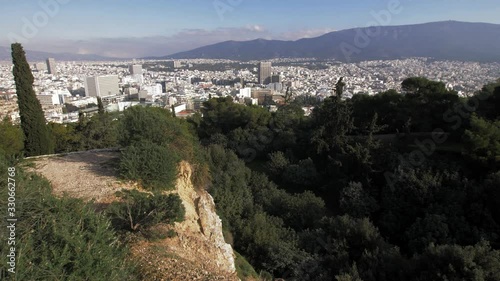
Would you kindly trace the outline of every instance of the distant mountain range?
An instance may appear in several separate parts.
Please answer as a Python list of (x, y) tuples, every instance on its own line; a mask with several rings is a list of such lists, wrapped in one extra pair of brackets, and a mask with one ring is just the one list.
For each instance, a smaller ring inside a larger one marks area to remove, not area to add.
[[(384, 26), (350, 29), (328, 33), (314, 38), (306, 38), (294, 41), (269, 40), (259, 39), (248, 41), (228, 41), (198, 48), (192, 50), (161, 57), (148, 57), (143, 59), (187, 59), (202, 58), (244, 60), (265, 60), (275, 58), (307, 58), (334, 59), (345, 62), (351, 61), (400, 59), (412, 57), (428, 57), (441, 60), (483, 61), (488, 62), (495, 61), (500, 62), (500, 24), (474, 23), (450, 21), (397, 26)], [(53, 56), (56, 60), (75, 61), (108, 61), (125, 59), (110, 58), (92, 54), (52, 53), (26, 50), (29, 61), (41, 61)], [(11, 60), (10, 47), (0, 47), (0, 60)]]
[(333, 32), (317, 37), (290, 41), (268, 40), (260, 39), (249, 41), (228, 41), (162, 57), (157, 59), (179, 59), (202, 58), (244, 60), (262, 60), (276, 58), (321, 58), (335, 59), (341, 61), (350, 61), (399, 59), (413, 57), (429, 57), (441, 60), (483, 61), (500, 61), (500, 25), (496, 24), (448, 21), (412, 25), (357, 28)]
[[(27, 50), (25, 49), (26, 54), (28, 62), (40, 61), (44, 61), (48, 58), (54, 58), (61, 61), (108, 61), (119, 60), (116, 58), (110, 58), (92, 54), (88, 54), (82, 55), (83, 54), (61, 53), (54, 53), (35, 51)], [(10, 47), (0, 47), (0, 61), (11, 61), (11, 51)]]

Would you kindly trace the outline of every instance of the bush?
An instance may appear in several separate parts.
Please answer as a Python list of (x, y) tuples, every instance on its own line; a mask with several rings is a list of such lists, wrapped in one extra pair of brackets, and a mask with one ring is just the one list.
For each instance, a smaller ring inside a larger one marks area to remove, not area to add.
[(445, 245), (438, 246), (430, 245), (422, 255), (415, 258), (416, 262), (416, 268), (417, 276), (414, 280), (485, 280), (487, 281), (500, 280), (500, 251), (491, 249), (490, 245), (487, 242), (483, 241), (473, 246)]
[(114, 120), (116, 115), (108, 113), (101, 114), (92, 116), (94, 117), (81, 119), (76, 128), (78, 133), (73, 137), (77, 142), (80, 137), (80, 147), (86, 150), (116, 147), (118, 144), (119, 132), (118, 127), (119, 123)]
[[(193, 133), (189, 123), (184, 120), (172, 117), (170, 111), (164, 109), (158, 108), (136, 106), (126, 110), (120, 120), (120, 130), (121, 134), (119, 142), (124, 148), (130, 146), (148, 148), (142, 155), (137, 149), (127, 149), (130, 153), (134, 154), (125, 165), (123, 172), (129, 179), (140, 180), (148, 186), (147, 182), (152, 183), (149, 187), (154, 189), (158, 188), (163, 189), (171, 182), (172, 176), (176, 174), (176, 165), (173, 164), (172, 159), (188, 161), (192, 166), (193, 171), (192, 178), (194, 185), (199, 188), (207, 188), (210, 182), (210, 177), (209, 168), (199, 143)], [(150, 159), (149, 152), (153, 152), (154, 159)]]
[(298, 231), (310, 228), (314, 228), (318, 221), (326, 214), (325, 203), (320, 197), (315, 196), (312, 192), (308, 191), (297, 194), (292, 194), (288, 193), (284, 190), (280, 189), (274, 184), (268, 181), (267, 177), (253, 173), (250, 185), (254, 193), (254, 201), (256, 205), (261, 206), (264, 211), (270, 215), (279, 217), (284, 221), (285, 225)]
[(148, 141), (144, 141), (127, 147), (122, 153), (120, 163), (120, 167), (121, 175), (126, 179), (139, 181), (143, 186), (145, 188), (149, 190), (161, 190), (170, 189), (174, 186), (174, 182), (177, 176), (177, 172), (178, 156), (174, 153), (166, 148), (167, 147), (160, 146)]
[(181, 158), (188, 161), (194, 158), (194, 149), (196, 140), (190, 131), (188, 123), (184, 120), (178, 119), (172, 117), (170, 111), (159, 108), (147, 108), (139, 106), (135, 106), (125, 110), (123, 117), (121, 119), (120, 132), (122, 133), (120, 137), (120, 144), (125, 147), (129, 145), (133, 145), (147, 141), (167, 148), (178, 153)]
[(471, 129), (465, 131), (463, 138), (464, 146), (464, 153), (481, 164), (494, 170), (500, 165), (500, 121), (493, 121), (491, 122), (473, 115), (470, 120), (471, 124)]
[[(110, 220), (103, 215), (95, 213), (93, 206), (78, 199), (53, 197), (49, 182), (36, 175), (26, 175), (18, 169), (16, 177), (16, 213), (18, 221), (16, 225), (16, 246), (17, 259), (15, 275), (9, 275), (14, 280), (134, 280), (132, 271), (134, 267), (126, 261), (127, 250), (110, 227)], [(1, 186), (7, 186), (4, 171), (8, 170), (0, 163)], [(7, 192), (0, 192), (0, 202), (1, 206), (7, 206), (6, 199)], [(1, 246), (0, 253), (3, 258), (7, 255), (7, 247)], [(0, 235), (0, 240), (7, 242), (5, 235), (7, 231), (1, 230)], [(1, 227), (5, 230), (5, 223), (1, 222)]]
[(313, 185), (317, 183), (320, 176), (315, 167), (313, 160), (309, 158), (300, 161), (296, 164), (288, 165), (284, 170), (282, 176), (284, 182), (289, 183), (295, 185), (309, 186)]
[(23, 132), (19, 126), (12, 125), (9, 119), (5, 119), (2, 121), (0, 121), (0, 153), (4, 155), (7, 159), (13, 159), (21, 155), (24, 146), (23, 142), (24, 138)]
[(131, 231), (136, 231), (160, 223), (170, 224), (184, 220), (185, 210), (181, 200), (178, 195), (168, 195), (143, 193), (136, 190), (127, 190), (116, 194), (123, 200), (120, 202), (113, 202), (108, 209), (107, 212), (116, 228)]
[(269, 170), (270, 174), (276, 177), (280, 177), (281, 176), (283, 172), (290, 163), (289, 161), (283, 152), (279, 151), (271, 153), (269, 155), (268, 153), (269, 161), (267, 165), (267, 166)]
[(364, 190), (361, 183), (352, 182), (342, 190), (340, 196), (340, 208), (344, 213), (356, 218), (360, 218), (367, 217), (379, 208), (376, 201), (368, 192)]
[(236, 256), (235, 261), (236, 270), (239, 278), (242, 280), (248, 280), (246, 279), (253, 280), (258, 280), (259, 276), (254, 269), (243, 256), (241, 256), (238, 252), (234, 251)]

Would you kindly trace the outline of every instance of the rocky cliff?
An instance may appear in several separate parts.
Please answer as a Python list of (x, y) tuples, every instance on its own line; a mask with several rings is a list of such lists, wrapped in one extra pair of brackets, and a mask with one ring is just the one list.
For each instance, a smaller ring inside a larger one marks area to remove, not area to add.
[(211, 268), (218, 272), (226, 274), (232, 274), (236, 273), (234, 255), (231, 245), (226, 243), (223, 236), (221, 219), (216, 213), (214, 200), (208, 192), (204, 190), (196, 190), (191, 181), (192, 170), (190, 165), (186, 162), (180, 163), (180, 175), (177, 181), (175, 193), (179, 195), (182, 200), (186, 210), (185, 220), (180, 223), (176, 223), (174, 227), (178, 235), (177, 240), (174, 246), (177, 253), (184, 258)]
[(216, 213), (213, 199), (209, 193), (204, 190), (196, 190), (191, 181), (192, 169), (188, 162), (182, 162), (179, 167), (180, 172), (176, 184), (176, 189), (170, 193), (178, 194), (182, 201), (186, 211), (185, 220), (172, 226), (176, 236), (155, 242), (149, 242), (137, 243), (133, 248), (133, 255), (138, 258), (143, 266), (144, 280), (239, 280), (236, 275), (234, 254), (231, 246), (224, 241), (222, 230), (222, 222)]

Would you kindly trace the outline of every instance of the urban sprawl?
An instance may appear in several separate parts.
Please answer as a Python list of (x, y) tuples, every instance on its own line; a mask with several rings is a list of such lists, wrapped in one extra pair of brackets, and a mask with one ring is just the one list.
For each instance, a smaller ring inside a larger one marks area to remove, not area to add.
[[(288, 101), (300, 96), (307, 96), (321, 100), (334, 94), (335, 85), (341, 76), (346, 85), (343, 97), (348, 98), (355, 94), (363, 93), (372, 95), (391, 89), (400, 90), (400, 84), (405, 78), (418, 76), (444, 82), (448, 88), (457, 91), (460, 96), (468, 96), (479, 90), (481, 86), (500, 77), (500, 63), (461, 62), (451, 61), (435, 61), (425, 58), (384, 61), (368, 61), (356, 63), (343, 63), (310, 59), (276, 59), (265, 62), (256, 61), (246, 62), (202, 59), (194, 60), (160, 61), (69, 62), (62, 62), (49, 58), (43, 62), (31, 62), (34, 79), (34, 90), (44, 110), (47, 121), (59, 123), (77, 122), (80, 114), (91, 115), (97, 112), (97, 97), (101, 98), (106, 111), (111, 112), (122, 111), (130, 106), (145, 105), (169, 108), (179, 117), (186, 117), (192, 115), (202, 107), (203, 102), (212, 97), (233, 96), (234, 102), (266, 106), (271, 110)], [(8, 117), (15, 122), (19, 122), (19, 112), (17, 106), (16, 93), (11, 63), (5, 62), (0, 64), (0, 118)], [(306, 115), (312, 111), (310, 107), (305, 109)]]

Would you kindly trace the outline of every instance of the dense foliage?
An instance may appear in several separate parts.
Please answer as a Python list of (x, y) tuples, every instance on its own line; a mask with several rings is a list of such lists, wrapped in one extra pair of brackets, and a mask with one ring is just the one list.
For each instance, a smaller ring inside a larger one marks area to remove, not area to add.
[(177, 166), (180, 160), (188, 161), (193, 166), (193, 181), (197, 186), (202, 187), (206, 185), (210, 178), (197, 137), (193, 134), (189, 125), (186, 121), (172, 117), (170, 111), (159, 108), (137, 106), (127, 109), (120, 118), (119, 128), (120, 134), (119, 143), (125, 149), (122, 154), (121, 163), (121, 172), (124, 177), (141, 181), (146, 188), (154, 190), (169, 189), (173, 186), (173, 182), (178, 172)]
[(499, 112), (498, 96), (500, 81), (487, 85), (473, 97), (461, 98), (442, 83), (416, 77), (404, 80), (402, 93), (393, 90), (373, 96), (357, 95), (349, 99), (328, 98), (316, 108), (311, 117), (304, 117), (296, 102), (283, 106), (272, 114), (263, 108), (249, 107), (233, 103), (230, 98), (213, 99), (205, 104), (203, 116), (191, 120), (206, 147), (213, 180), (210, 189), (222, 218), (228, 239), (241, 254), (258, 269), (289, 280), (499, 280), (500, 268), (500, 218), (498, 209), (500, 189)]
[(23, 144), (23, 138), (24, 138), (22, 130), (19, 126), (15, 126), (11, 124), (10, 120), (6, 118), (0, 122), (0, 154), (4, 155), (7, 158), (12, 160), (20, 156), (22, 153), (24, 145)]
[[(102, 214), (96, 213), (92, 204), (85, 203), (78, 199), (62, 198), (57, 198), (52, 195), (51, 187), (47, 181), (36, 175), (24, 173), (17, 165), (15, 180), (16, 180), (16, 237), (15, 244), (0, 247), (1, 256), (6, 257), (11, 246), (15, 248), (17, 256), (16, 267), (16, 274), (7, 274), (8, 280), (137, 280), (133, 273), (133, 265), (126, 261), (127, 251), (126, 246), (122, 244), (112, 228), (109, 219)], [(0, 154), (0, 182), (1, 186), (7, 186), (7, 161)], [(0, 205), (7, 206), (7, 192), (1, 192), (0, 197)], [(7, 231), (0, 231), (0, 240), (7, 245)], [(6, 221), (2, 219), (2, 229), (6, 229)], [(6, 262), (1, 267), (6, 270)]]
[(148, 190), (154, 190), (159, 191), (173, 188), (177, 173), (178, 156), (173, 152), (165, 147), (157, 145), (148, 141), (144, 141), (131, 145), (124, 149), (121, 156), (120, 167), (121, 175), (126, 179), (139, 181), (142, 186)]
[[(208, 188), (214, 199), (223, 224), (225, 238), (241, 255), (238, 266), (241, 276), (256, 276), (249, 264), (253, 265), (260, 276), (272, 276), (295, 280), (500, 280), (500, 152), (499, 143), (500, 81), (486, 85), (475, 95), (467, 98), (461, 97), (441, 83), (414, 76), (403, 81), (402, 93), (392, 90), (372, 96), (362, 94), (346, 99), (332, 96), (321, 102), (315, 99), (316, 108), (310, 117), (304, 116), (300, 100), (281, 106), (273, 114), (264, 108), (233, 103), (231, 98), (212, 99), (204, 104), (203, 115), (196, 115), (187, 122), (172, 117), (169, 111), (156, 108), (135, 107), (127, 109), (121, 116), (102, 112), (91, 118), (82, 117), (78, 124), (66, 126), (51, 124), (50, 129), (58, 152), (122, 145), (121, 172), (125, 178), (141, 181), (144, 187), (156, 192), (171, 188), (179, 160), (186, 160), (194, 165), (196, 186)], [(155, 194), (129, 192), (121, 194), (123, 201), (112, 205), (110, 212), (116, 227), (135, 231), (160, 221), (171, 222), (181, 219), (183, 211), (178, 198)], [(22, 145), (16, 137), (21, 129), (4, 120), (0, 150), (13, 159), (23, 154)], [(77, 203), (68, 213), (80, 212)], [(337, 93), (344, 85), (339, 80)]]

